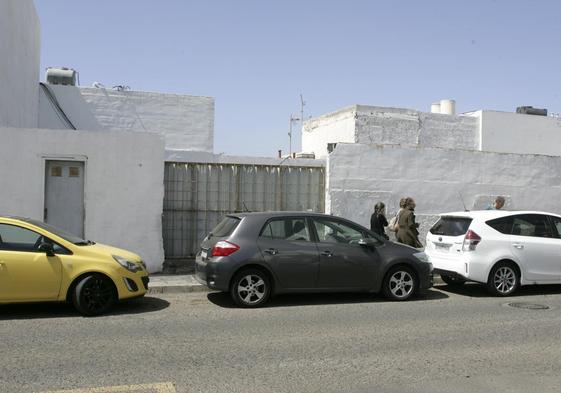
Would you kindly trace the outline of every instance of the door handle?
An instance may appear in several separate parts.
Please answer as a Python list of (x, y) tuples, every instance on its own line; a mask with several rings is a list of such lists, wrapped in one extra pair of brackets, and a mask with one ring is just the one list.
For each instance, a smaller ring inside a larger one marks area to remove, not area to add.
[(265, 251), (265, 252), (271, 255), (275, 255), (278, 254), (278, 250), (276, 249), (271, 248), (266, 250)]
[(513, 247), (517, 249), (524, 249), (524, 245), (516, 243), (517, 244), (513, 244)]
[(3, 270), (5, 267), (5, 263), (2, 261), (0, 261), (0, 270)]
[(322, 256), (332, 257), (333, 255), (334, 254), (330, 251), (326, 251), (328, 250), (324, 251), (321, 253), (321, 257)]

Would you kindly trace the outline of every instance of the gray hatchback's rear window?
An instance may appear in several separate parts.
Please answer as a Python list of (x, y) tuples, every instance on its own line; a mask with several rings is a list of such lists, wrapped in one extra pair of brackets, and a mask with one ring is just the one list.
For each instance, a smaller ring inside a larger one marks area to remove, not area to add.
[(230, 235), (235, 229), (241, 221), (239, 218), (231, 216), (226, 216), (211, 232), (213, 236), (218, 237), (225, 237)]
[(452, 236), (458, 236), (466, 234), (467, 231), (472, 220), (471, 218), (465, 217), (442, 216), (433, 226), (430, 230), (430, 233), (435, 235)]

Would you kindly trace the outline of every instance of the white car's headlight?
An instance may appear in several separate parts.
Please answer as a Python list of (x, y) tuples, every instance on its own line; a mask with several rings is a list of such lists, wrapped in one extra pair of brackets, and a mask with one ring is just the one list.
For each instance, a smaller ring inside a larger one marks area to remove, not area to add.
[(127, 260), (127, 259), (117, 255), (112, 255), (112, 256), (116, 262), (126, 269), (134, 273), (139, 271), (143, 268), (140, 265), (134, 262)]
[(413, 256), (419, 260), (423, 262), (430, 263), (430, 262), (429, 258), (427, 254), (423, 252), (418, 252), (420, 253), (414, 253)]

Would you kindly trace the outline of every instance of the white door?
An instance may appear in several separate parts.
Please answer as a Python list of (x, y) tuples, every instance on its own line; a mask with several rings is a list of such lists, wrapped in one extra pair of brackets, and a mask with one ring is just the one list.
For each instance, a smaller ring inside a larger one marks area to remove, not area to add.
[(511, 245), (513, 253), (521, 263), (527, 281), (544, 282), (558, 281), (560, 277), (559, 267), (560, 251), (559, 240), (555, 238), (547, 216), (538, 214), (526, 214), (513, 216), (513, 223), (511, 241)]
[(44, 221), (49, 224), (62, 229), (70, 233), (80, 237), (84, 237), (84, 163), (76, 161), (46, 161), (45, 196), (45, 200)]

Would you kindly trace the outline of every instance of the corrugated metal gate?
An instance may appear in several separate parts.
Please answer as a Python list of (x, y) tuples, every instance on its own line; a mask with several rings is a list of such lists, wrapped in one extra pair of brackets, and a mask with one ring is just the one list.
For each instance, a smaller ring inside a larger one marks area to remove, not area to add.
[(235, 164), (182, 163), (166, 162), (165, 167), (165, 189), (163, 219), (163, 240), (166, 260), (177, 259), (188, 259), (194, 257), (202, 240), (222, 218), (226, 213), (246, 211), (270, 211), (274, 210), (289, 211), (300, 211), (311, 210), (317, 212), (324, 212), (324, 201), (325, 183), (323, 167), (306, 167)]

